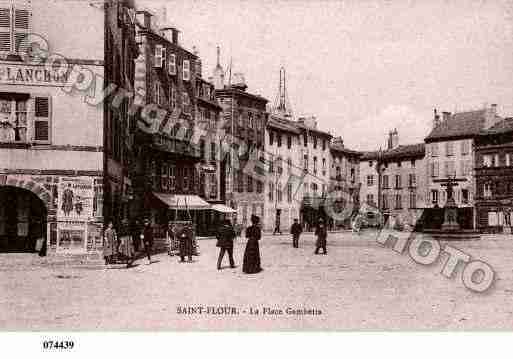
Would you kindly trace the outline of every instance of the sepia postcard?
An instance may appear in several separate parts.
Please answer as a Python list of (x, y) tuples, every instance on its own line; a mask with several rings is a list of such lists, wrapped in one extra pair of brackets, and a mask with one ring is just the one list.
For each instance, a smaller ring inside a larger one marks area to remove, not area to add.
[[(513, 330), (513, 1), (251, 0), (0, 0), (0, 331), (408, 331)], [(47, 340), (42, 349), (72, 350), (72, 340)]]

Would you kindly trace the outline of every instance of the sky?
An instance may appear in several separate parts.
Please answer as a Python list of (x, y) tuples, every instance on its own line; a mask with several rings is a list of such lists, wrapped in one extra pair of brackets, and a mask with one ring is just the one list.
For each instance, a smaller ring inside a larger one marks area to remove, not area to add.
[(262, 95), (273, 104), (278, 93), (280, 67), (284, 66), (287, 73), (287, 89), (294, 115), (316, 115), (319, 128), (342, 137), (346, 146), (356, 150), (374, 150), (385, 146), (386, 134), (394, 128), (398, 128), (400, 144), (422, 142), (431, 129), (434, 109), (452, 112), (478, 109), (487, 104), (497, 103), (499, 116), (513, 116), (513, 0), (476, 1), (464, 0), (439, 1), (435, 0), (409, 1), (404, 0), (384, 1), (358, 0), (351, 1), (319, 0), (250, 0), (186, 0), (154, 1), (138, 0), (137, 5), (155, 8), (167, 7), (167, 23), (181, 29), (180, 40), (185, 49), (196, 45), (203, 63), (203, 77), (209, 78), (216, 63), (216, 46), (221, 46), (221, 64), (226, 70), (232, 58), (232, 72), (243, 72), (250, 92)]

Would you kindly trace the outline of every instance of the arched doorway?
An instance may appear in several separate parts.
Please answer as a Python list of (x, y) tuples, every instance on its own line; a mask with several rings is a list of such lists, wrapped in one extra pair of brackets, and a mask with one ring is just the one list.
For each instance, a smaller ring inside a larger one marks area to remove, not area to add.
[(42, 238), (46, 238), (46, 232), (47, 210), (45, 204), (39, 197), (29, 190), (10, 186), (0, 186), (0, 252), (35, 252), (37, 239)]

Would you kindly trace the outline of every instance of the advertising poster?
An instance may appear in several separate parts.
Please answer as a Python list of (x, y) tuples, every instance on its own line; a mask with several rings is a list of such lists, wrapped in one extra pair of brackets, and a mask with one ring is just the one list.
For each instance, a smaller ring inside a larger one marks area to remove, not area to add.
[(70, 221), (66, 221), (57, 223), (58, 241), (58, 251), (80, 251), (85, 250), (86, 230), (86, 223), (82, 222)]
[(86, 220), (92, 216), (93, 212), (93, 207), (94, 191), (92, 179), (87, 177), (64, 177), (60, 179), (58, 190), (58, 208), (57, 215), (59, 220)]

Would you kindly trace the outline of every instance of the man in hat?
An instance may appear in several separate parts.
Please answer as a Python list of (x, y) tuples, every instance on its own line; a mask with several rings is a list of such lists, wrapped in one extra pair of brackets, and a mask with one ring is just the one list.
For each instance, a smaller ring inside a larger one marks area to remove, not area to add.
[(233, 256), (233, 249), (234, 241), (236, 234), (229, 220), (225, 219), (223, 224), (219, 227), (216, 235), (217, 239), (216, 246), (220, 248), (217, 264), (217, 269), (221, 271), (221, 266), (224, 255), (227, 251), (231, 268), (235, 268), (235, 264)]
[(323, 251), (323, 254), (326, 255), (327, 253), (326, 244), (327, 246), (327, 232), (326, 228), (322, 219), (320, 219), (318, 223), (318, 225), (315, 231), (315, 235), (317, 236), (315, 254), (319, 254), (319, 251), (322, 247)]
[(144, 227), (141, 236), (142, 241), (144, 244), (145, 249), (148, 260), (148, 264), (151, 264), (151, 252), (153, 245), (154, 241), (153, 234), (153, 228), (151, 227), (150, 220), (145, 218), (144, 223)]
[(292, 234), (293, 242), (293, 246), (294, 248), (298, 248), (298, 243), (300, 235), (302, 232), (302, 228), (300, 224), (298, 222), (298, 218), (294, 219), (294, 223), (292, 224), (290, 232)]

